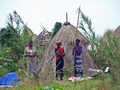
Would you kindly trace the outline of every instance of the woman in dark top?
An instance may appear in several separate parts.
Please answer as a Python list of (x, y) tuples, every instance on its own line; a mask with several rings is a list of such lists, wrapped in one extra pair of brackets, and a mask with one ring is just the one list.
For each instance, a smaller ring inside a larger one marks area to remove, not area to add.
[(82, 78), (83, 76), (83, 72), (82, 61), (81, 56), (82, 50), (82, 46), (79, 45), (80, 41), (79, 39), (76, 39), (76, 46), (73, 47), (72, 55), (74, 55), (75, 62), (74, 65), (74, 75), (76, 78), (76, 74), (81, 74)]

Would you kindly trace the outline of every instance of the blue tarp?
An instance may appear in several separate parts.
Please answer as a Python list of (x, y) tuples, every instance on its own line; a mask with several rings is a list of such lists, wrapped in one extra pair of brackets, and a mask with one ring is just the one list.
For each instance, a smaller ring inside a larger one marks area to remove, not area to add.
[(17, 76), (15, 72), (11, 72), (7, 74), (6, 75), (1, 77), (0, 81), (0, 85), (12, 85), (16, 83), (14, 82), (19, 82), (20, 81)]

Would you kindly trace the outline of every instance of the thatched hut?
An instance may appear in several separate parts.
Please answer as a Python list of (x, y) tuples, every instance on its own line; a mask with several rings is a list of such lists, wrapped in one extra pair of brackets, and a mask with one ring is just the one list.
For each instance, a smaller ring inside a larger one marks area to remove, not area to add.
[(75, 27), (69, 23), (64, 23), (64, 24), (54, 37), (50, 43), (48, 47), (44, 52), (43, 56), (43, 60), (42, 60), (40, 65), (39, 66), (40, 70), (44, 70), (44, 67), (49, 68), (52, 64), (52, 66), (55, 70), (56, 62), (55, 50), (56, 46), (56, 41), (61, 41), (62, 43), (62, 47), (64, 47), (64, 50), (66, 54), (64, 58), (64, 64), (65, 68), (66, 66), (68, 67), (73, 66), (73, 62), (74, 63), (72, 59), (72, 51), (73, 47), (75, 44), (75, 42), (76, 38), (80, 39), (81, 43), (79, 44), (82, 45), (82, 54), (81, 58), (82, 56), (83, 66), (84, 74), (88, 73), (88, 70), (89, 68), (96, 69), (97, 67), (94, 63), (91, 57), (88, 53), (87, 50), (87, 46), (89, 43), (89, 41), (82, 35), (83, 34), (79, 32), (76, 27)]
[(40, 48), (45, 50), (47, 47), (47, 45), (48, 47), (47, 42), (48, 44), (51, 38), (49, 34), (52, 33), (46, 30), (43, 30), (35, 39), (35, 43), (38, 39), (38, 44), (40, 47)]
[(35, 38), (35, 43), (38, 39), (38, 44), (40, 47), (40, 48), (45, 50), (48, 46), (49, 41), (51, 40), (51, 35), (50, 37), (51, 32), (49, 32), (41, 23), (40, 27), (43, 29), (41, 33)]
[[(35, 41), (35, 39), (37, 36), (38, 35), (34, 34), (32, 30), (28, 27), (27, 27), (29, 35), (32, 36), (32, 40)], [(23, 36), (24, 35), (22, 31), (21, 36)]]
[(119, 25), (114, 32), (115, 32), (116, 35), (120, 37), (120, 25)]
[[(120, 37), (120, 25), (114, 30), (109, 29), (108, 32), (109, 30), (111, 37), (114, 33), (116, 37)], [(103, 39), (106, 43), (107, 41), (107, 36), (106, 31), (103, 36)]]

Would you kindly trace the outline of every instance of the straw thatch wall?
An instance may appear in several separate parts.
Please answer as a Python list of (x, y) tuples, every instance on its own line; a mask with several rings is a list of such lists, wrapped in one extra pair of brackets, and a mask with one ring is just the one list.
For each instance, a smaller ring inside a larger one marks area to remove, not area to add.
[[(110, 34), (111, 35), (115, 34), (116, 37), (120, 37), (120, 26), (119, 26), (114, 30), (109, 30)], [(107, 34), (105, 33), (104, 32), (103, 39), (106, 43), (107, 41)]]
[[(107, 42), (107, 36), (106, 31), (103, 35), (103, 41)], [(107, 30), (110, 32), (110, 36), (111, 35), (115, 34), (113, 30)]]
[(120, 24), (115, 31), (115, 33), (119, 33), (120, 35)]
[(44, 70), (44, 66), (45, 67), (49, 68), (52, 64), (52, 68), (53, 66), (55, 70), (56, 62), (56, 58), (55, 53), (56, 43), (54, 42), (59, 41), (63, 42), (62, 43), (62, 45), (60, 46), (64, 47), (65, 54), (66, 54), (64, 58), (64, 64), (65, 68), (67, 65), (68, 67), (73, 66), (72, 53), (73, 46), (75, 45), (76, 38), (80, 39), (81, 41), (80, 45), (82, 45), (82, 54), (81, 58), (82, 56), (83, 66), (84, 74), (88, 73), (88, 69), (90, 68), (95, 69), (97, 68), (89, 54), (88, 55), (87, 49), (88, 48), (86, 48), (89, 43), (87, 39), (77, 30), (77, 28), (72, 25), (63, 25), (61, 28), (54, 37), (50, 43), (48, 47), (45, 51), (43, 55), (43, 61), (42, 59), (40, 66), (39, 64), (39, 69), (42, 70)]
[[(28, 27), (26, 28), (28, 28), (28, 32), (30, 36), (34, 36), (32, 38), (33, 41), (35, 41), (35, 39), (37, 36), (38, 35), (34, 34), (32, 30)], [(23, 36), (23, 32), (22, 31), (21, 36)]]
[(120, 37), (120, 25), (119, 25), (114, 32), (117, 37)]

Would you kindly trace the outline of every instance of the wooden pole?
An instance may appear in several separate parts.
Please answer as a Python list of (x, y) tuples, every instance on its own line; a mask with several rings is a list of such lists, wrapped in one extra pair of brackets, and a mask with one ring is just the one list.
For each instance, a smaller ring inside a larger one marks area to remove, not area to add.
[(68, 16), (66, 11), (66, 22), (68, 22)]
[(80, 5), (78, 9), (78, 15), (77, 24), (76, 28), (78, 28), (79, 20), (80, 9), (81, 5)]
[[(78, 24), (79, 24), (80, 5), (78, 9), (78, 19), (77, 18), (76, 35), (75, 35), (75, 43), (74, 44), (76, 46), (77, 28), (78, 28)], [(75, 57), (75, 51), (74, 51), (74, 57)], [(75, 65), (75, 59), (74, 59), (74, 65)], [(75, 80), (75, 86), (76, 86), (76, 80)], [(74, 70), (75, 70), (75, 66), (74, 66)], [(74, 71), (74, 74), (75, 74), (75, 71)], [(75, 76), (75, 75), (74, 76)]]

